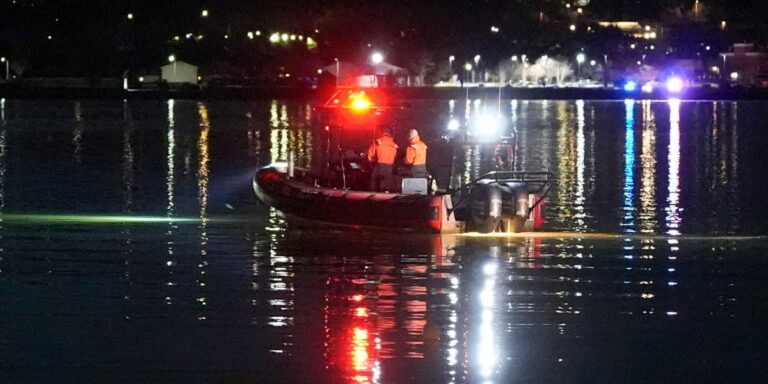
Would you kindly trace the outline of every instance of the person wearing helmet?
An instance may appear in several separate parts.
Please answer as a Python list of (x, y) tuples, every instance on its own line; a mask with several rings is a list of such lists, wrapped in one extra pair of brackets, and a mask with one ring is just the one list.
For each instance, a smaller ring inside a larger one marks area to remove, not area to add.
[(427, 156), (427, 146), (420, 138), (417, 130), (411, 129), (408, 136), (409, 144), (407, 148), (404, 163), (408, 166), (410, 166), (410, 172), (412, 177), (417, 178), (426, 178), (427, 176), (426, 162)]
[(393, 167), (398, 147), (391, 135), (390, 128), (385, 126), (380, 128), (381, 134), (369, 147), (367, 151), (367, 159), (373, 166), (370, 182), (370, 189), (374, 191), (386, 190), (392, 188), (390, 187), (393, 171)]

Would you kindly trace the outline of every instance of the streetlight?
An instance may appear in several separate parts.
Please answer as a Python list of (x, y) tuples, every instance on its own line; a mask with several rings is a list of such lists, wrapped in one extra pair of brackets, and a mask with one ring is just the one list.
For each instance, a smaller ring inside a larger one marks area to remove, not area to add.
[(336, 84), (337, 88), (339, 84), (340, 72), (340, 67), (339, 60), (338, 58), (334, 58), (334, 59), (336, 63)]
[(5, 75), (5, 80), (8, 81), (9, 77), (9, 64), (10, 60), (5, 58), (6, 57), (1, 57), (0, 59), (0, 63), (5, 63), (5, 70), (6, 68)]
[(176, 75), (176, 58), (174, 54), (172, 54), (168, 56), (168, 61), (171, 63), (173, 63), (173, 70), (174, 78)]
[[(479, 62), (481, 58), (482, 57), (478, 54), (474, 56), (475, 68), (478, 69), (479, 69)], [(475, 82), (475, 71), (473, 71), (473, 82)]]
[(585, 62), (586, 58), (585, 54), (580, 52), (576, 56), (578, 77), (581, 78), (581, 70), (580, 68), (582, 63)]
[[(469, 74), (470, 70), (471, 72), (473, 68), (472, 64), (468, 63), (467, 62), (464, 66), (465, 71), (466, 69), (467, 74)], [(474, 75), (473, 77), (473, 82), (474, 80)]]
[(371, 61), (375, 64), (379, 64), (383, 62), (384, 58), (382, 53), (378, 52), (374, 52), (371, 56)]
[(527, 55), (523, 54), (522, 56), (521, 54), (521, 61), (523, 66), (522, 73), (522, 78), (521, 80), (523, 84), (526, 84), (527, 80), (526, 73), (527, 65), (528, 67), (527, 60)]
[(201, 17), (205, 18), (209, 16), (209, 11), (207, 9), (203, 9), (201, 13)]

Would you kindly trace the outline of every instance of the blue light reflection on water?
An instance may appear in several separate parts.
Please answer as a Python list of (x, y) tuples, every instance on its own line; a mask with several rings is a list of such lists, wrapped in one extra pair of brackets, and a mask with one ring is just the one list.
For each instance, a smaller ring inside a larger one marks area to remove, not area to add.
[(635, 209), (634, 196), (634, 178), (635, 156), (634, 110), (635, 100), (625, 100), (626, 119), (625, 129), (624, 174), (624, 194), (623, 219), (621, 226), (624, 232), (631, 233), (635, 231), (634, 213)]

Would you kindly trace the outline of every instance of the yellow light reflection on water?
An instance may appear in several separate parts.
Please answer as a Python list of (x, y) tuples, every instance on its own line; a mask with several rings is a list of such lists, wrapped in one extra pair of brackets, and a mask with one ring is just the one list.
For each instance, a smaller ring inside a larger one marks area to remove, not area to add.
[[(208, 110), (206, 105), (202, 103), (198, 103), (198, 112), (200, 120), (200, 134), (198, 142), (199, 159), (198, 182), (198, 194), (200, 227), (200, 256), (202, 258), (198, 264), (199, 273), (197, 279), (197, 283), (201, 290), (207, 286), (205, 276), (208, 263), (205, 259), (207, 255), (206, 247), (208, 242), (207, 225), (209, 220), (208, 215), (209, 183), (209, 143), (210, 123)], [(202, 291), (197, 299), (201, 311), (198, 315), (198, 320), (202, 321), (207, 319), (206, 312), (202, 312), (207, 305), (207, 298)]]
[(651, 108), (651, 100), (644, 100), (642, 103), (642, 140), (640, 161), (641, 169), (641, 187), (639, 196), (640, 206), (640, 210), (638, 217), (640, 231), (644, 233), (653, 233), (657, 228), (656, 212), (657, 208), (656, 199), (656, 166), (657, 162), (656, 157), (656, 125), (655, 116)]
[(199, 188), (200, 220), (204, 225), (207, 220), (208, 191), (209, 175), (209, 140), (210, 124), (207, 107), (203, 104), (199, 102), (198, 107), (198, 111), (200, 119), (200, 136), (198, 141), (199, 157), (198, 190)]
[[(556, 132), (557, 154), (557, 178), (556, 189), (557, 197), (560, 201), (567, 202), (576, 202), (577, 166), (577, 139), (576, 134), (571, 125), (573, 120), (566, 103), (560, 102), (556, 104), (556, 119), (559, 123), (559, 127)], [(577, 214), (575, 204), (559, 204), (556, 208), (558, 221), (563, 222), (570, 222)]]

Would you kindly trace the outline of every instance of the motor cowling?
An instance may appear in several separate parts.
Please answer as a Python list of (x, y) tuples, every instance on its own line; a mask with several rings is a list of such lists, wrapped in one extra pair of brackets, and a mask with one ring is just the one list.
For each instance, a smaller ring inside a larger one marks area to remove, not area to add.
[(475, 187), (471, 190), (468, 199), (468, 223), (469, 229), (483, 233), (487, 233), (492, 232), (497, 229), (502, 217), (502, 190), (498, 185), (490, 184), (483, 184)]

